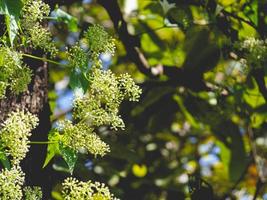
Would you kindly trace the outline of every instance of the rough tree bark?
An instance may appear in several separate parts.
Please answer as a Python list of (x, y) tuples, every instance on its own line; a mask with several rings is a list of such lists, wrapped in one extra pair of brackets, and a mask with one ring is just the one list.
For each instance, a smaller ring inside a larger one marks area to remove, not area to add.
[[(50, 108), (48, 102), (48, 68), (47, 63), (27, 58), (23, 60), (33, 71), (32, 81), (28, 87), (28, 91), (25, 92), (19, 95), (15, 95), (7, 91), (6, 98), (0, 101), (0, 124), (6, 119), (8, 113), (17, 109), (25, 109), (38, 116), (39, 120), (39, 126), (34, 130), (32, 134), (31, 141), (47, 141), (47, 136), (51, 126), (50, 121)], [(38, 186), (42, 187), (43, 191), (43, 199), (49, 199), (52, 185), (51, 184), (52, 175), (52, 171), (51, 165), (44, 169), (42, 167), (46, 154), (47, 145), (31, 145), (30, 150), (25, 159), (22, 163), (22, 168), (26, 175), (26, 180), (25, 185), (32, 186)], [(1, 15), (0, 20), (0, 35), (4, 34), (4, 19)], [(40, 51), (31, 52), (37, 56), (42, 57), (43, 53)]]
[[(47, 141), (47, 136), (51, 126), (50, 121), (50, 114), (51, 114), (48, 102), (48, 71), (47, 64), (42, 62), (29, 59), (25, 59), (25, 63), (33, 70), (33, 74), (32, 81), (28, 87), (28, 91), (23, 93), (19, 95), (15, 95), (8, 92), (5, 99), (0, 101), (0, 121), (3, 122), (9, 112), (18, 109), (26, 109), (32, 113), (37, 115), (39, 119), (39, 126), (34, 130), (32, 134), (31, 141)], [(51, 189), (51, 177), (49, 173), (52, 167), (48, 167), (45, 169), (41, 169), (45, 158), (46, 152), (46, 145), (31, 145), (30, 150), (25, 159), (22, 163), (22, 168), (26, 175), (26, 185), (33, 186), (40, 186), (44, 191), (44, 199), (48, 199), (49, 194)], [(37, 56), (42, 56), (41, 52), (37, 52)]]

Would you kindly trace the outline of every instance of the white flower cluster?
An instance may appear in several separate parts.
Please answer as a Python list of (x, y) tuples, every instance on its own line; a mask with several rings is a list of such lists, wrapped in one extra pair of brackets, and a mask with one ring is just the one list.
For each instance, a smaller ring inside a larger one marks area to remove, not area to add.
[(69, 65), (74, 69), (78, 70), (78, 69), (82, 71), (87, 70), (89, 61), (89, 57), (83, 49), (77, 44), (76, 44), (67, 51), (67, 60), (69, 61)]
[(103, 156), (108, 152), (110, 151), (109, 147), (106, 143), (101, 140), (99, 136), (94, 133), (92, 128), (91, 128), (87, 125), (86, 124), (81, 122), (75, 125), (73, 125), (71, 121), (67, 120), (59, 122), (58, 130), (59, 130), (61, 135), (59, 136), (61, 137), (60, 141), (65, 145), (77, 151), (82, 148), (87, 150), (89, 152), (96, 156), (98, 155)]
[(263, 67), (264, 64), (266, 64), (267, 50), (267, 41), (265, 41), (251, 37), (249, 37), (238, 45), (240, 48), (240, 49), (244, 51), (245, 58), (247, 62), (247, 64), (251, 67), (255, 67), (255, 68), (259, 67)]
[(23, 195), (22, 192), (22, 187), (24, 183), (25, 176), (20, 167), (16, 166), (9, 170), (7, 169), (2, 169), (0, 173), (0, 199), (3, 200), (21, 200)]
[(66, 179), (65, 179), (63, 183), (63, 190), (62, 192), (64, 200), (78, 200), (76, 199), (83, 200), (118, 200), (117, 198), (113, 197), (108, 188), (103, 184), (98, 182), (94, 182), (88, 181), (87, 182), (79, 181), (74, 178), (70, 177)]
[(27, 90), (27, 87), (31, 80), (32, 73), (30, 69), (26, 66), (23, 64), (21, 55), (15, 51), (14, 51), (7, 47), (4, 47), (0, 46), (0, 99), (5, 97), (6, 89), (9, 87), (12, 92), (16, 94)]
[(98, 25), (94, 25), (90, 27), (89, 27), (87, 31), (85, 33), (85, 37), (89, 47), (89, 53), (92, 59), (94, 60), (98, 60), (99, 55), (102, 53), (110, 53), (112, 56), (115, 52), (115, 40), (106, 32), (102, 26)]
[(24, 157), (25, 159), (26, 154), (28, 151), (29, 147), (28, 142), (29, 144), (29, 137), (31, 136), (31, 132), (38, 124), (38, 118), (30, 113), (29, 112), (21, 111), (17, 111), (19, 110), (12, 112), (8, 115), (8, 117), (1, 126), (3, 127), (0, 131), (0, 140), (2, 148), (4, 148), (7, 155), (11, 157), (12, 164), (17, 165)]
[(0, 131), (0, 145), (1, 149), (3, 149), (5, 154), (11, 159), (12, 168), (10, 169), (6, 168), (1, 170), (0, 175), (0, 200), (23, 200), (21, 199), (29, 200), (41, 200), (42, 192), (40, 188), (36, 187), (32, 189), (28, 187), (24, 188), (24, 192), (25, 198), (23, 198), (23, 187), (24, 183), (25, 175), (22, 171), (19, 165), (21, 160), (25, 157), (27, 152), (29, 148), (28, 144), (29, 142), (28, 138), (30, 137), (32, 129), (36, 127), (38, 123), (38, 118), (30, 113), (29, 112), (21, 111), (17, 110), (9, 114), (7, 119), (1, 124), (2, 129)]
[(52, 36), (50, 32), (47, 28), (42, 27), (42, 22), (44, 18), (48, 16), (50, 12), (50, 8), (48, 4), (45, 3), (41, 0), (24, 0), (24, 5), (22, 11), (21, 27), (24, 30), (27, 37), (27, 41), (35, 48), (40, 48), (54, 56), (56, 55), (58, 51), (55, 45), (52, 41)]
[(119, 114), (118, 115), (120, 105), (124, 99), (128, 99), (131, 101), (138, 101), (141, 93), (141, 89), (135, 84), (133, 80), (129, 75), (125, 74), (117, 77), (109, 70), (105, 71), (100, 69), (96, 67), (93, 67), (89, 74), (90, 84), (88, 90), (85, 95), (81, 98), (77, 98), (74, 103), (74, 118), (84, 120), (88, 123), (94, 126), (109, 125), (114, 129), (122, 128), (123, 129), (125, 125)]
[(26, 200), (42, 200), (42, 191), (40, 187), (35, 186), (33, 187), (25, 187), (23, 188), (25, 199)]
[(35, 26), (40, 24), (43, 21), (44, 17), (48, 16), (50, 12), (50, 8), (48, 4), (46, 4), (40, 0), (24, 0), (24, 5), (22, 9), (22, 14), (23, 18), (21, 22), (23, 27), (28, 30), (29, 30)]

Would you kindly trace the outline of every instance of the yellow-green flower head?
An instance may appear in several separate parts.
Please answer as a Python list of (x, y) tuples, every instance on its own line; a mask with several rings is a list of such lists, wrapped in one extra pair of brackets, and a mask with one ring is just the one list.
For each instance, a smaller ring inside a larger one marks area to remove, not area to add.
[(24, 191), (25, 200), (42, 200), (42, 191), (40, 187), (35, 186), (33, 187), (26, 187), (22, 190)]
[(58, 52), (57, 48), (52, 40), (52, 36), (49, 30), (43, 27), (42, 26), (41, 24), (44, 18), (48, 16), (50, 12), (50, 8), (48, 4), (45, 3), (41, 0), (24, 0), (25, 3), (22, 10), (22, 14), (23, 18), (21, 20), (21, 24), (22, 28), (25, 32), (27, 41), (31, 44), (33, 48), (40, 48), (46, 52), (50, 53), (50, 54), (53, 58)]
[(29, 38), (34, 48), (40, 48), (44, 50), (46, 52), (50, 53), (52, 57), (56, 56), (56, 55), (58, 52), (58, 50), (52, 40), (52, 36), (51, 32), (37, 23), (35, 26), (31, 27), (32, 28), (28, 30)]
[(241, 42), (237, 45), (240, 49), (244, 51), (245, 54), (244, 55), (248, 65), (252, 65), (249, 67), (261, 67), (266, 63), (267, 51), (267, 41), (265, 41), (251, 37), (248, 38)]
[(142, 90), (140, 88), (134, 81), (128, 73), (124, 73), (126, 74), (122, 74), (117, 78), (119, 87), (121, 92), (122, 92), (123, 96), (123, 98), (129, 99), (129, 101), (139, 101), (140, 96), (142, 92)]
[(94, 25), (90, 27), (89, 27), (87, 31), (85, 33), (85, 37), (88, 43), (90, 53), (93, 59), (97, 60), (100, 54), (103, 53), (109, 53), (113, 55), (115, 51), (115, 40), (106, 32), (102, 26), (98, 25)]
[(83, 71), (84, 68), (86, 71), (87, 67), (88, 69), (89, 57), (83, 49), (77, 44), (76, 44), (67, 51), (67, 59), (69, 63), (70, 66), (74, 69), (81, 69)]
[(48, 4), (45, 3), (41, 0), (24, 0), (24, 5), (22, 9), (22, 14), (20, 15), (24, 17), (22, 19), (21, 21), (22, 27), (27, 30), (29, 30), (38, 23), (42, 21), (44, 18), (44, 17), (48, 16), (50, 12), (50, 8)]
[(125, 125), (119, 114), (119, 107), (123, 100), (128, 99), (131, 101), (137, 101), (141, 93), (141, 90), (127, 74), (117, 77), (109, 70), (105, 71), (100, 69), (96, 67), (93, 67), (89, 74), (90, 84), (88, 90), (84, 96), (80, 98), (76, 98), (74, 102), (74, 117), (78, 119), (83, 119), (88, 123), (94, 126), (109, 125), (115, 130), (119, 128), (123, 129)]
[(22, 195), (23, 197), (22, 191), (22, 187), (24, 183), (24, 178), (25, 176), (20, 167), (16, 166), (9, 170), (7, 169), (2, 169), (0, 173), (0, 199), (3, 200), (22, 200)]
[(24, 66), (23, 66), (14, 71), (14, 72), (11, 77), (10, 87), (12, 91), (16, 94), (20, 94), (19, 93), (27, 90), (28, 88), (28, 84), (31, 82), (32, 72), (28, 67)]
[(101, 138), (95, 134), (97, 133), (94, 133), (92, 128), (91, 128), (86, 124), (81, 122), (75, 125), (73, 125), (71, 121), (67, 120), (66, 120), (59, 122), (58, 130), (60, 131), (61, 135), (61, 142), (65, 145), (77, 151), (82, 148), (85, 149), (92, 154), (96, 156), (98, 155), (103, 156), (108, 152), (110, 151), (110, 149), (108, 145), (100, 139)]
[(76, 199), (83, 200), (119, 200), (113, 196), (110, 192), (108, 188), (103, 184), (98, 182), (94, 182), (88, 181), (87, 182), (79, 181), (74, 178), (70, 177), (66, 179), (65, 179), (63, 183), (63, 188), (62, 192), (64, 200), (78, 200)]
[(17, 94), (21, 92), (26, 91), (28, 87), (27, 87), (31, 80), (32, 71), (22, 63), (22, 56), (18, 53), (6, 47), (1, 47), (0, 45), (0, 99), (4, 98), (6, 89), (10, 86), (11, 91)]
[(0, 81), (0, 99), (3, 99), (5, 96), (6, 91), (8, 84), (6, 82)]
[(9, 79), (16, 69), (20, 68), (22, 64), (22, 56), (18, 53), (15, 51), (14, 51), (7, 47), (4, 47), (0, 46), (0, 80), (6, 82), (8, 82)]
[(29, 147), (28, 142), (29, 144), (29, 139), (27, 139), (31, 136), (31, 132), (38, 124), (38, 118), (34, 115), (28, 112), (22, 111), (16, 110), (18, 111), (11, 112), (8, 116), (8, 117), (4, 122), (2, 125), (2, 128), (0, 132), (0, 139), (2, 147), (4, 148), (7, 155), (12, 157), (11, 158), (12, 164), (19, 164), (20, 161), (24, 158), (25, 158), (26, 154), (28, 151)]

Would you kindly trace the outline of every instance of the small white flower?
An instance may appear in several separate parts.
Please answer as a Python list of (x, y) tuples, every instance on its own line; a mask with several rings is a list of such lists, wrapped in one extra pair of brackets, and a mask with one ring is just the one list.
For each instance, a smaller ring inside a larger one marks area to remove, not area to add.
[(63, 185), (63, 192), (62, 190), (64, 200), (77, 200), (75, 199), (84, 200), (94, 200), (98, 199), (109, 200), (120, 200), (116, 198), (110, 192), (108, 188), (103, 183), (88, 181), (87, 182), (79, 181), (74, 178), (70, 177), (66, 179), (65, 179), (62, 185)]
[(8, 116), (8, 117), (4, 122), (2, 125), (3, 127), (0, 131), (0, 141), (3, 148), (4, 148), (7, 155), (12, 157), (12, 164), (19, 164), (20, 161), (24, 158), (25, 158), (26, 154), (28, 151), (29, 147), (28, 142), (29, 144), (29, 137), (31, 136), (31, 132), (38, 124), (38, 118), (34, 115), (28, 112), (22, 111), (16, 110), (18, 111), (11, 112)]
[(175, 3), (170, 3), (166, 0), (162, 0), (161, 2), (160, 0), (160, 3), (162, 7), (164, 15), (166, 15), (169, 11), (170, 10), (173, 8), (175, 8)]

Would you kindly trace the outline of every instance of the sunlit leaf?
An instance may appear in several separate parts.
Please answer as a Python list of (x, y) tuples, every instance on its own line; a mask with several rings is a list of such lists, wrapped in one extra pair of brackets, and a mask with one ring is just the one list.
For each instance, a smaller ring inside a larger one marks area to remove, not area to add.
[(74, 150), (66, 146), (65, 146), (61, 143), (59, 143), (59, 148), (60, 154), (66, 162), (69, 168), (70, 173), (72, 174), (77, 160), (78, 159), (77, 152)]
[(48, 144), (47, 149), (47, 153), (45, 161), (43, 165), (43, 168), (47, 166), (54, 156), (59, 154), (60, 153), (59, 146), (60, 135), (59, 134), (55, 129), (52, 129), (49, 133), (49, 141), (52, 142)]
[(252, 0), (250, 4), (247, 5), (244, 9), (244, 13), (255, 26), (258, 26), (258, 0)]
[(190, 114), (184, 105), (182, 100), (178, 95), (174, 95), (174, 99), (177, 103), (178, 104), (180, 109), (181, 109), (181, 111), (184, 115), (186, 119), (193, 127), (198, 128), (199, 128), (199, 125), (191, 114), (191, 112)]
[(23, 6), (23, 4), (21, 0), (0, 0), (0, 14), (4, 14), (8, 33), (11, 46), (12, 44), (13, 46), (13, 42), (17, 34), (19, 25), (18, 26), (20, 13)]
[(5, 168), (9, 169), (7, 170), (11, 169), (11, 165), (9, 160), (5, 153), (2, 151), (0, 151), (0, 161), (4, 167)]
[(86, 92), (88, 88), (89, 84), (89, 82), (86, 77), (86, 74), (84, 73), (80, 73), (73, 71), (72, 71), (70, 75), (70, 85), (72, 89), (81, 88), (83, 89), (83, 92)]
[(74, 17), (67, 13), (61, 9), (58, 8), (56, 9), (52, 12), (52, 16), (55, 17), (57, 21), (66, 23), (68, 26), (69, 30), (73, 32), (77, 32), (78, 30), (78, 22), (77, 18)]

